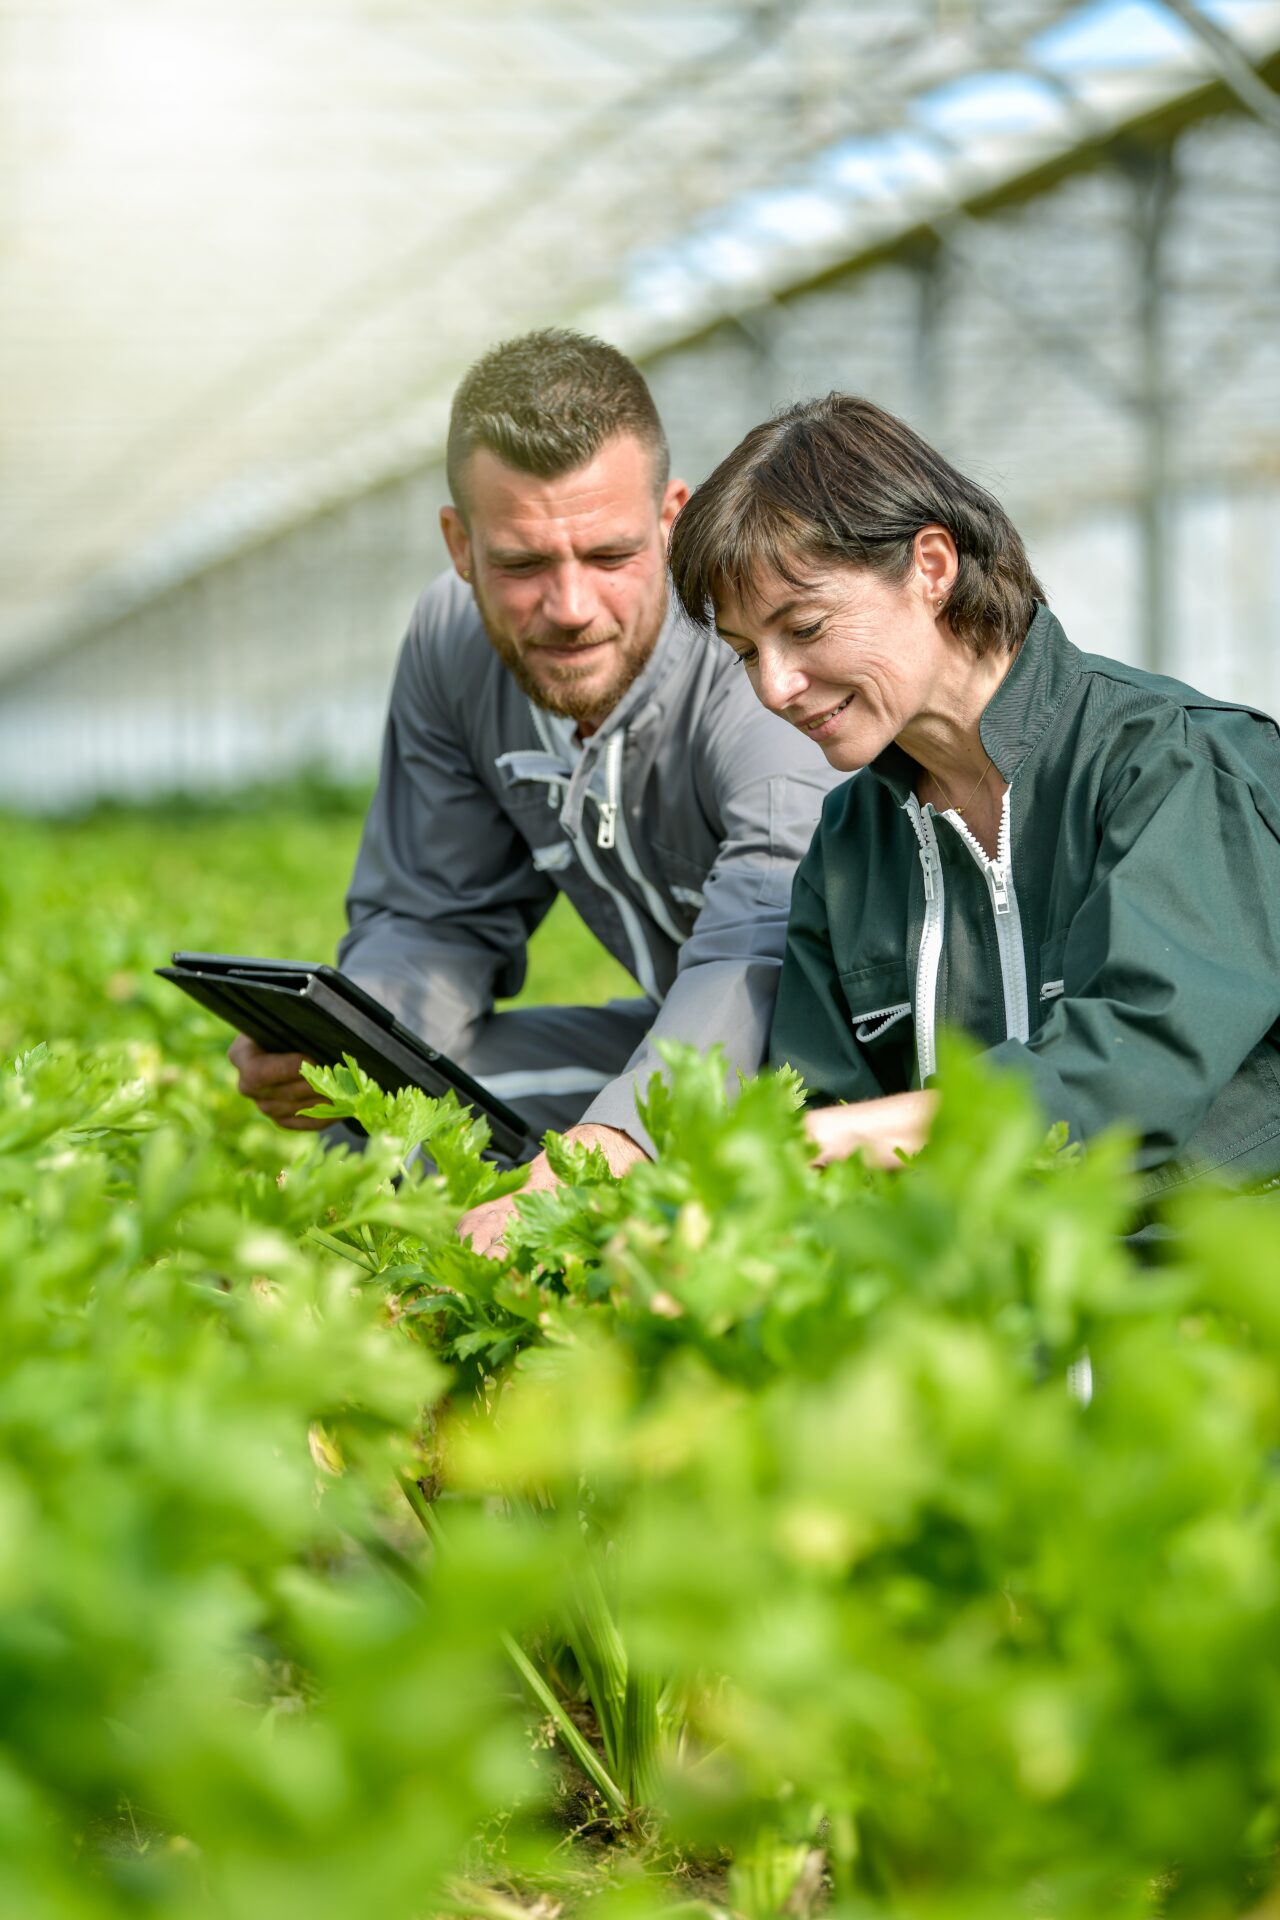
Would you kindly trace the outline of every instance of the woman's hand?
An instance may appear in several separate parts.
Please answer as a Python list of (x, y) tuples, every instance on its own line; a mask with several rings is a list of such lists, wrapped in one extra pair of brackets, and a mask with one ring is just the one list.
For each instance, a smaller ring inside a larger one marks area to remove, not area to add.
[(901, 1164), (901, 1156), (916, 1154), (925, 1144), (938, 1100), (936, 1092), (920, 1091), (844, 1105), (811, 1110), (805, 1116), (805, 1128), (815, 1148), (814, 1165), (822, 1166), (860, 1151), (870, 1166), (893, 1169)]

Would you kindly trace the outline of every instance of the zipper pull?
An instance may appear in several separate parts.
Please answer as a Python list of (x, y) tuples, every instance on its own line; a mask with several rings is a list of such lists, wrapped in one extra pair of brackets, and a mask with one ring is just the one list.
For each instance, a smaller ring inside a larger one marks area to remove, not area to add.
[(988, 874), (991, 882), (994, 910), (997, 915), (1008, 915), (1010, 911), (1008, 888), (1005, 872), (998, 862), (993, 861), (988, 864)]
[(929, 904), (935, 900), (934, 865), (931, 849), (922, 845), (919, 851), (920, 862), (923, 870), (925, 899)]
[(617, 803), (607, 801), (600, 804), (596, 847), (603, 850), (612, 849), (615, 845)]
[(561, 805), (562, 797), (562, 790), (561, 783), (555, 779), (548, 783), (547, 796), (547, 803), (549, 810), (558, 811)]

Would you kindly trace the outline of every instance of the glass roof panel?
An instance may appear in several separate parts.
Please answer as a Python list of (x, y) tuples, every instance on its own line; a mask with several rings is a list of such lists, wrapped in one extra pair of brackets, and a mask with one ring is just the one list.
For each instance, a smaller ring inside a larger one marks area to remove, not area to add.
[[(588, 0), (473, 0), (465, 10), (401, 0), (165, 0), (0, 0), (0, 663), (70, 634), (99, 611), (432, 453), (458, 372), (493, 339), (533, 324), (587, 321), (638, 352), (911, 232), (954, 224), (954, 207), (1213, 77), (1213, 57), (1192, 29), (1156, 0), (873, 0), (853, 8), (844, 0), (645, 0), (625, 9)], [(1205, 0), (1205, 8), (1255, 60), (1280, 46), (1278, 0)]]

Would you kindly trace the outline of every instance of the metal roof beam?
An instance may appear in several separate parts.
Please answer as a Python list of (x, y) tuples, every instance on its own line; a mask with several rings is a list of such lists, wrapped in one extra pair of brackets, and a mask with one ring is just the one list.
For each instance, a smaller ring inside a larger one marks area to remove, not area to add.
[[(1000, 303), (1013, 312), (1026, 329), (1096, 392), (1112, 403), (1131, 411), (1140, 404), (1139, 398), (1097, 352), (1092, 336), (1055, 313), (1046, 312), (1032, 285), (1006, 262), (1006, 276), (1000, 287)], [(983, 287), (987, 282), (982, 223), (958, 204), (944, 211), (923, 213), (921, 227)], [(962, 144), (926, 125), (918, 127), (919, 136), (933, 146), (947, 168), (963, 160)], [(866, 97), (862, 86), (847, 89), (868, 112), (874, 109), (874, 97)]]
[(1236, 39), (1202, 11), (1194, 0), (1160, 0), (1160, 4), (1188, 27), (1208, 50), (1218, 74), (1240, 103), (1275, 134), (1280, 137), (1280, 97), (1268, 86), (1251, 59)]
[[(1005, 208), (1023, 205), (1074, 175), (1082, 174), (1110, 159), (1115, 149), (1125, 142), (1163, 143), (1184, 127), (1219, 110), (1231, 100), (1222, 78), (1216, 77), (1188, 92), (1136, 113), (1131, 120), (1113, 125), (1105, 134), (1025, 168), (995, 186), (982, 186), (961, 195), (956, 206), (978, 226), (989, 216)], [(934, 236), (930, 216), (904, 208), (901, 225), (837, 259), (774, 287), (770, 296), (782, 302), (833, 286), (877, 266), (900, 259)], [(641, 351), (649, 356), (693, 345), (714, 333), (731, 314), (725, 311), (653, 336)], [(1270, 54), (1264, 72), (1280, 74), (1280, 53)]]

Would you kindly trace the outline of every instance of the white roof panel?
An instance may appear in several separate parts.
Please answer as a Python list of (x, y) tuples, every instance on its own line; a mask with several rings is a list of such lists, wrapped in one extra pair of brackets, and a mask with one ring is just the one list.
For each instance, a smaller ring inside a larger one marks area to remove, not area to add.
[[(438, 439), (450, 389), (467, 361), (495, 339), (529, 325), (586, 320), (635, 350), (761, 296), (1025, 170), (1143, 105), (1198, 87), (1214, 70), (1211, 52), (1184, 20), (1154, 0), (1066, 6), (1051, 0), (708, 0), (704, 1), (506, 0), (163, 0), (0, 0), (0, 659), (11, 658), (288, 514), (427, 455)], [(1252, 58), (1280, 46), (1276, 0), (1205, 1)]]

